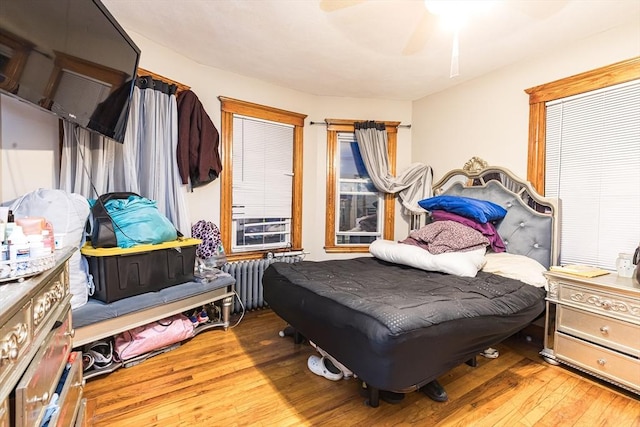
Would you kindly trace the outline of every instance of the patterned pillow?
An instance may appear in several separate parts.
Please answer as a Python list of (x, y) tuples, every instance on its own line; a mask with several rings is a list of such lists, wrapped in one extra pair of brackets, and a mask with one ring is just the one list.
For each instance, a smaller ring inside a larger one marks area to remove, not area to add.
[(472, 219), (453, 213), (441, 210), (435, 210), (431, 212), (431, 216), (434, 221), (444, 221), (448, 220), (458, 222), (474, 229), (482, 233), (489, 240), (492, 250), (497, 253), (506, 251), (505, 245), (494, 225), (490, 222), (484, 223), (480, 223)]
[(410, 233), (410, 237), (425, 244), (427, 249), (430, 253), (435, 255), (450, 252), (461, 252), (487, 248), (489, 241), (482, 233), (467, 226), (453, 221), (436, 221)]
[(216, 225), (210, 221), (198, 220), (192, 227), (191, 233), (192, 237), (203, 240), (196, 248), (196, 256), (199, 258), (204, 260), (212, 257), (218, 254), (221, 241), (220, 231)]

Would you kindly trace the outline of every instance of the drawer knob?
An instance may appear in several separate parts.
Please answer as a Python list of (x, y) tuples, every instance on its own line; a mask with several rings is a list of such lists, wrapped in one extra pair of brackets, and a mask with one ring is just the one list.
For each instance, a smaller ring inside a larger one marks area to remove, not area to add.
[(0, 365), (2, 365), (4, 361), (5, 360), (9, 360), (8, 361), (13, 363), (14, 362), (18, 359), (18, 348), (14, 346), (10, 346), (9, 348), (5, 348), (0, 350)]
[(70, 330), (66, 332), (65, 331), (65, 336), (70, 336), (68, 337), (74, 338), (75, 334), (75, 329), (72, 329)]
[(46, 390), (42, 395), (41, 397), (33, 397), (30, 401), (29, 399), (29, 403), (33, 403), (42, 402), (44, 403), (48, 401), (49, 399), (49, 394)]
[(607, 335), (609, 333), (609, 329), (608, 326), (602, 326), (599, 328), (600, 332), (604, 335)]
[(605, 300), (603, 300), (602, 303), (602, 307), (605, 309), (611, 309), (612, 305), (611, 301)]
[(15, 333), (11, 333), (8, 338), (0, 342), (0, 366), (6, 360), (12, 363), (15, 362), (18, 358), (19, 353), (18, 338)]
[(604, 366), (606, 364), (606, 360), (601, 358), (597, 360), (597, 362), (599, 365)]

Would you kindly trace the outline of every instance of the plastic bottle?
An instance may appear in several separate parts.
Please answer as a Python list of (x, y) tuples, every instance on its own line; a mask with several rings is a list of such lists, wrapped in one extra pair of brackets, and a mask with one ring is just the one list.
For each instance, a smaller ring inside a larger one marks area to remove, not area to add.
[(31, 259), (38, 258), (48, 255), (50, 251), (47, 253), (45, 248), (44, 241), (42, 234), (32, 234), (27, 236), (29, 244), (29, 253)]
[(49, 255), (55, 251), (55, 242), (49, 230), (45, 229), (46, 230), (42, 230), (43, 246), (44, 244), (45, 255)]
[(5, 227), (4, 242), (8, 241), (8, 238), (12, 232), (15, 226), (16, 226), (13, 211), (11, 210), (8, 211), (7, 220), (7, 224), (6, 222)]
[(7, 261), (9, 257), (8, 248), (8, 247), (5, 240), (5, 234), (6, 236), (5, 229), (6, 224), (4, 221), (0, 220), (0, 262), (5, 261)]
[(26, 273), (29, 266), (30, 256), (28, 238), (24, 234), (21, 226), (15, 226), (8, 238), (9, 244), (10, 261), (16, 263), (16, 271), (15, 275), (20, 275)]

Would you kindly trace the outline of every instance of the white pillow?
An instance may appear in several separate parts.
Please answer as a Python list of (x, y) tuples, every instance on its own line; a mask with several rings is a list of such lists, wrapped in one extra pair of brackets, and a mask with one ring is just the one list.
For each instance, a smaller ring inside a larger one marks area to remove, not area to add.
[(542, 274), (548, 270), (537, 261), (523, 255), (511, 254), (505, 252), (501, 253), (486, 253), (486, 263), (482, 269), (484, 272), (493, 273), (505, 277), (515, 279), (536, 287), (545, 287), (547, 284), (546, 277)]
[(485, 248), (463, 252), (451, 252), (435, 255), (417, 246), (399, 243), (395, 241), (378, 239), (371, 243), (369, 247), (369, 252), (377, 258), (385, 261), (409, 266), (429, 271), (436, 271), (466, 277), (475, 277), (484, 264)]

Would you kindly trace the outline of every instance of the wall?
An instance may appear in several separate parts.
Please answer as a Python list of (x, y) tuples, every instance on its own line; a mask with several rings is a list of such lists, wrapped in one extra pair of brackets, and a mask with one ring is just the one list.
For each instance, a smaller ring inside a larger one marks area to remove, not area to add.
[[(321, 97), (292, 90), (217, 69), (200, 65), (132, 31), (125, 29), (142, 51), (140, 67), (189, 85), (201, 101), (216, 127), (220, 130), (220, 104), (217, 97), (224, 96), (308, 115), (304, 126), (303, 195), (303, 244), (310, 260), (327, 258), (324, 249), (324, 225), (325, 221), (326, 131), (323, 125), (309, 125), (310, 121), (323, 122), (325, 118), (370, 119), (400, 121), (405, 124), (411, 123), (411, 102), (331, 97)], [(194, 221), (201, 219), (210, 219), (219, 225), (220, 180), (187, 194), (190, 218)], [(400, 128), (398, 138), (398, 171), (409, 165), (411, 157), (411, 134), (408, 129)], [(398, 204), (396, 218), (396, 237), (405, 237), (408, 231), (407, 224), (400, 215)]]
[(27, 192), (40, 188), (51, 188), (57, 186), (57, 166), (59, 162), (58, 151), (58, 119), (51, 114), (9, 96), (4, 95), (0, 97), (0, 201), (6, 201), (11, 200)]
[[(303, 190), (303, 244), (309, 260), (325, 259), (324, 246), (326, 154), (326, 131), (324, 126), (310, 125), (310, 121), (323, 122), (325, 118), (366, 119), (397, 121), (408, 124), (411, 118), (411, 102), (331, 97), (321, 97), (295, 91), (224, 71), (200, 65), (126, 28), (127, 32), (142, 51), (140, 63), (141, 67), (190, 86), (203, 104), (212, 120), (220, 132), (220, 104), (217, 97), (221, 95), (250, 102), (266, 105), (308, 115), (304, 129)], [(3, 152), (11, 151), (11, 155), (26, 159), (31, 155), (29, 145), (36, 140), (49, 149), (44, 152), (52, 156), (51, 147), (57, 147), (57, 119), (29, 107), (25, 106), (29, 110), (19, 111), (12, 115), (25, 116), (19, 121), (15, 122), (3, 112), (0, 118), (0, 123), (9, 129), (10, 137), (3, 135), (1, 141)], [(200, 219), (208, 219), (219, 225), (220, 181), (216, 181), (186, 194), (190, 219), (194, 222)], [(41, 186), (50, 187), (56, 183), (48, 171), (41, 180), (29, 175), (25, 181), (21, 181), (3, 165), (2, 173), (3, 183), (12, 188), (12, 194), (21, 194)], [(400, 128), (398, 136), (398, 171), (409, 165), (411, 157), (411, 131), (406, 128)], [(407, 222), (402, 218), (397, 203), (396, 226), (396, 238), (405, 238), (408, 232)], [(34, 127), (30, 122), (42, 122), (37, 126), (46, 129), (46, 137), (31, 134), (27, 129)], [(39, 158), (37, 165), (43, 164), (47, 170), (53, 167), (53, 158)], [(21, 165), (19, 169), (32, 172), (40, 168), (34, 168), (30, 162), (29, 167)], [(1, 96), (0, 101), (4, 104), (6, 96)]]
[[(460, 168), (473, 156), (480, 156), (492, 165), (506, 166), (519, 176), (526, 177), (529, 109), (528, 98), (525, 89), (604, 66), (640, 55), (640, 25), (636, 22), (607, 31), (594, 36), (540, 55), (532, 59), (509, 66), (445, 91), (418, 100), (413, 103), (412, 150), (414, 161), (420, 161), (432, 165), (436, 180), (450, 169)], [(461, 55), (461, 72), (464, 73), (464, 59)]]
[[(526, 176), (528, 117), (528, 99), (524, 89), (574, 74), (640, 55), (640, 31), (637, 25), (627, 25), (524, 62), (507, 67), (459, 86), (413, 102), (324, 97), (294, 91), (220, 70), (202, 66), (127, 29), (130, 35), (142, 50), (141, 67), (189, 85), (198, 96), (218, 129), (220, 125), (220, 109), (217, 97), (221, 95), (301, 113), (308, 115), (304, 132), (303, 244), (312, 260), (328, 258), (322, 249), (324, 242), (324, 228), (326, 133), (323, 126), (309, 126), (309, 121), (322, 121), (326, 118), (393, 120), (412, 125), (412, 129), (400, 128), (398, 135), (398, 172), (414, 161), (430, 164), (434, 169), (436, 179), (452, 168), (460, 167), (472, 156), (477, 155), (496, 165), (506, 165), (519, 175)], [(51, 147), (57, 146), (57, 119), (5, 96), (0, 96), (0, 155), (2, 163), (1, 199), (5, 200), (40, 187), (55, 187), (54, 165), (58, 162)], [(220, 182), (216, 181), (186, 195), (191, 220), (206, 219), (219, 223)], [(405, 237), (409, 227), (396, 209), (396, 239)]]

